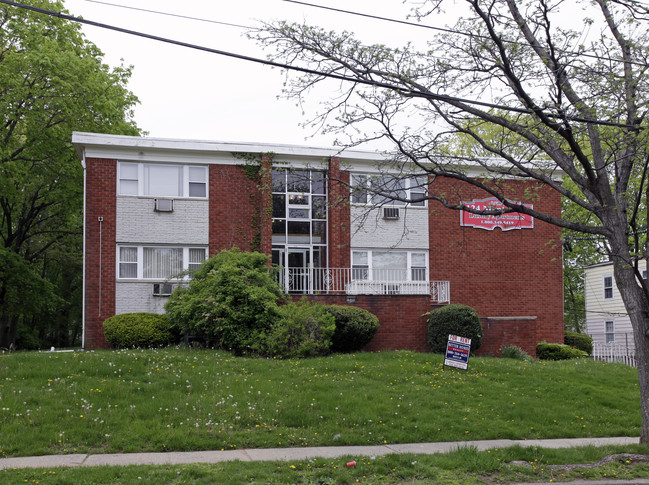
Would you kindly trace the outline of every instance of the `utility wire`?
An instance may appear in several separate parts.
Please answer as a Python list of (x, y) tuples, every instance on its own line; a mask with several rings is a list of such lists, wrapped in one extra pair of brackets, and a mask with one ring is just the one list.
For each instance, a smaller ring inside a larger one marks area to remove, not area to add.
[[(184, 42), (102, 23), (61, 13), (15, 2), (8, 0), (0, 0), (1, 3), (74, 22), (80, 23), (161, 42), (202, 51), (265, 65), (343, 81), (383, 88), (399, 92), (407, 96), (418, 97), (451, 104), (460, 103), (513, 112), (533, 115), (545, 111), (541, 109), (535, 110), (507, 106), (441, 94), (426, 93), (375, 80), (356, 78), (272, 61)], [(622, 128), (639, 129), (646, 128), (641, 126), (628, 125), (609, 121), (588, 119), (579, 117), (563, 116), (545, 112), (547, 117), (565, 119), (571, 121)]]
[[(415, 27), (433, 30), (440, 32), (466, 36), (468, 37), (486, 40), (492, 40), (488, 36), (480, 35), (469, 32), (460, 31), (448, 28), (438, 27), (415, 22), (407, 21), (337, 8), (325, 6), (297, 0), (280, 0), (285, 2), (315, 8), (351, 15)], [(223, 25), (246, 29), (251, 29), (251, 27), (242, 25), (218, 21), (197, 17), (188, 16), (161, 11), (141, 8), (118, 4), (97, 0), (84, 0), (87, 2), (151, 13), (168, 16), (192, 20)], [(595, 55), (584, 52), (578, 52), (556, 49), (557, 52), (600, 60), (624, 63), (626, 61), (622, 59)], [(527, 46), (527, 44), (515, 41), (503, 39), (505, 43), (518, 46)], [(647, 64), (637, 61), (627, 61), (633, 65), (647, 67)]]
[[(475, 34), (471, 32), (465, 32), (452, 29), (433, 26), (420, 23), (400, 20), (358, 12), (326, 6), (319, 5), (297, 0), (280, 0), (285, 2), (347, 14), (384, 21), (422, 28), (474, 38), (492, 41), (491, 37)], [(623, 63), (627, 61), (618, 58), (604, 57), (584, 52), (578, 52), (556, 49), (557, 52), (601, 60), (619, 62)], [(529, 44), (510, 40), (502, 39), (503, 43), (525, 47)], [(648, 67), (646, 63), (635, 61), (628, 61), (631, 64), (644, 67)]]
[(154, 10), (141, 8), (125, 5), (117, 4), (96, 0), (84, 0), (91, 3), (92, 3), (121, 8), (167, 16), (215, 24), (245, 29), (251, 29), (251, 27), (243, 25), (219, 21), (197, 17), (188, 16), (184, 15)]

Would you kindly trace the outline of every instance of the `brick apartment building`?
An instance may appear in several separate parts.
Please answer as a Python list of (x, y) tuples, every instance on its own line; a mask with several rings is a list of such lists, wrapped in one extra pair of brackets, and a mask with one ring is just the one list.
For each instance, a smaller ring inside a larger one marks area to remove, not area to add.
[[(497, 355), (501, 345), (512, 343), (533, 354), (538, 341), (563, 342), (563, 300), (560, 234), (558, 228), (516, 213), (489, 217), (446, 209), (440, 204), (423, 198), (428, 193), (443, 194), (477, 206), (491, 203), (485, 192), (457, 181), (413, 173), (404, 176), (377, 169), (382, 157), (376, 153), (291, 146), (147, 138), (75, 132), (72, 139), (85, 170), (84, 261), (84, 349), (107, 348), (101, 323), (110, 316), (130, 312), (161, 312), (180, 271), (195, 268), (210, 255), (231, 247), (265, 252), (281, 268), (280, 281), (288, 292), (328, 303), (357, 305), (378, 315), (382, 328), (365, 350), (408, 349), (427, 352), (426, 312), (451, 302), (473, 306), (482, 318), (485, 334), (479, 355)], [(532, 205), (538, 210), (558, 216), (562, 207), (557, 193), (528, 181), (510, 179), (500, 182), (508, 191), (509, 199)], [(374, 193), (379, 190), (413, 202), (386, 199)]]

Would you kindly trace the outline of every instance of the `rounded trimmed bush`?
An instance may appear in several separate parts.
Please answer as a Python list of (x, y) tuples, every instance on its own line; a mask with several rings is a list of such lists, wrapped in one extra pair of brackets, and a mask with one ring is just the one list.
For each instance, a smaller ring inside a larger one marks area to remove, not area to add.
[(544, 360), (564, 360), (575, 359), (588, 356), (587, 353), (578, 349), (569, 346), (564, 344), (542, 342), (536, 345), (537, 359)]
[(330, 354), (331, 338), (335, 329), (334, 318), (327, 311), (325, 305), (304, 300), (297, 302), (289, 302), (279, 307), (280, 317), (277, 321), (273, 323), (268, 331), (259, 335), (259, 342), (253, 347), (262, 354), (270, 357), (283, 358), (300, 358), (320, 356)]
[(455, 335), (471, 339), (471, 347), (472, 351), (476, 350), (480, 347), (483, 334), (481, 323), (476, 310), (468, 306), (457, 304), (451, 304), (433, 311), (429, 313), (428, 334), (428, 342), (432, 353), (445, 353), (449, 335)]
[(585, 352), (589, 355), (591, 355), (593, 351), (593, 340), (590, 336), (576, 332), (566, 331), (564, 333), (564, 343), (569, 346), (573, 347)]
[(353, 306), (337, 305), (329, 305), (325, 307), (327, 312), (335, 318), (335, 331), (332, 337), (331, 351), (339, 353), (359, 351), (373, 339), (380, 326), (378, 318), (373, 314), (365, 309)]
[(114, 348), (127, 348), (138, 347), (142, 348), (153, 347), (158, 347), (167, 345), (175, 339), (168, 319), (166, 315), (162, 314), (139, 312), (141, 313), (129, 313), (117, 315), (109, 318), (103, 322), (104, 334), (105, 338)]

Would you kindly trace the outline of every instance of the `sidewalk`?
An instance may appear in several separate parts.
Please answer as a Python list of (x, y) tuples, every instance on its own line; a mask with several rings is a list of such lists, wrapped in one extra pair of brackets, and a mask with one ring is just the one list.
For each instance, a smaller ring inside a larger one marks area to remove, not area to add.
[[(216, 463), (228, 461), (285, 461), (321, 458), (376, 456), (399, 453), (432, 454), (449, 452), (462, 447), (475, 447), (480, 451), (497, 448), (504, 448), (518, 445), (522, 447), (565, 448), (585, 446), (625, 445), (638, 444), (639, 438), (620, 437), (612, 438), (546, 439), (542, 440), (499, 440), (398, 444), (390, 444), (375, 446), (346, 446), (291, 448), (251, 449), (215, 451), (179, 452), (113, 454), (83, 454), (6, 458), (0, 458), (0, 469), (54, 467), (149, 465), (166, 465), (200, 463)], [(649, 480), (635, 483), (649, 483)]]

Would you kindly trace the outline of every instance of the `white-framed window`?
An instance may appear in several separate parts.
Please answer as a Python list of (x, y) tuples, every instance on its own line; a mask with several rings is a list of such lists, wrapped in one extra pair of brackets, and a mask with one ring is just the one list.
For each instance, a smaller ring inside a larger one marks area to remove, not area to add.
[(357, 280), (407, 281), (427, 281), (428, 277), (427, 265), (428, 257), (427, 252), (415, 251), (381, 250), (352, 250), (352, 279)]
[(197, 270), (198, 270), (206, 258), (206, 248), (189, 248), (188, 255), (188, 266), (189, 274), (191, 275)]
[(613, 299), (614, 294), (613, 291), (613, 276), (607, 275), (609, 276), (604, 276), (603, 281), (604, 290), (604, 294), (603, 296), (605, 300)]
[[(372, 174), (352, 174), (351, 179), (351, 202), (357, 204), (386, 205), (402, 206), (407, 204), (402, 200), (393, 200), (390, 196), (411, 201), (407, 205), (417, 207), (425, 207), (428, 182), (427, 176), (405, 177), (402, 175)], [(381, 195), (381, 193), (388, 196)]]
[(427, 253), (410, 253), (411, 263), (410, 267), (411, 269), (411, 280), (416, 281), (426, 281)]
[(138, 195), (139, 191), (139, 171), (138, 164), (134, 163), (120, 163), (118, 166), (119, 175), (118, 176), (119, 182), (118, 193), (122, 195)]
[(122, 246), (118, 248), (118, 276), (121, 278), (137, 278), (138, 274), (138, 247)]
[(615, 330), (614, 321), (610, 320), (611, 321), (605, 321), (605, 341), (607, 344), (610, 343), (615, 343)]
[(291, 170), (278, 168), (272, 170), (272, 244), (277, 245), (283, 244), (300, 245), (327, 245), (327, 212), (326, 173), (322, 171), (310, 170)]
[(152, 163), (118, 162), (118, 195), (125, 195), (164, 197), (206, 198), (208, 194), (208, 166), (202, 166)]
[(365, 280), (369, 279), (369, 260), (368, 251), (352, 251), (352, 280)]
[(180, 273), (187, 272), (191, 274), (198, 269), (207, 256), (207, 247), (178, 247), (147, 245), (120, 245), (117, 249), (117, 279), (164, 280), (177, 278)]

